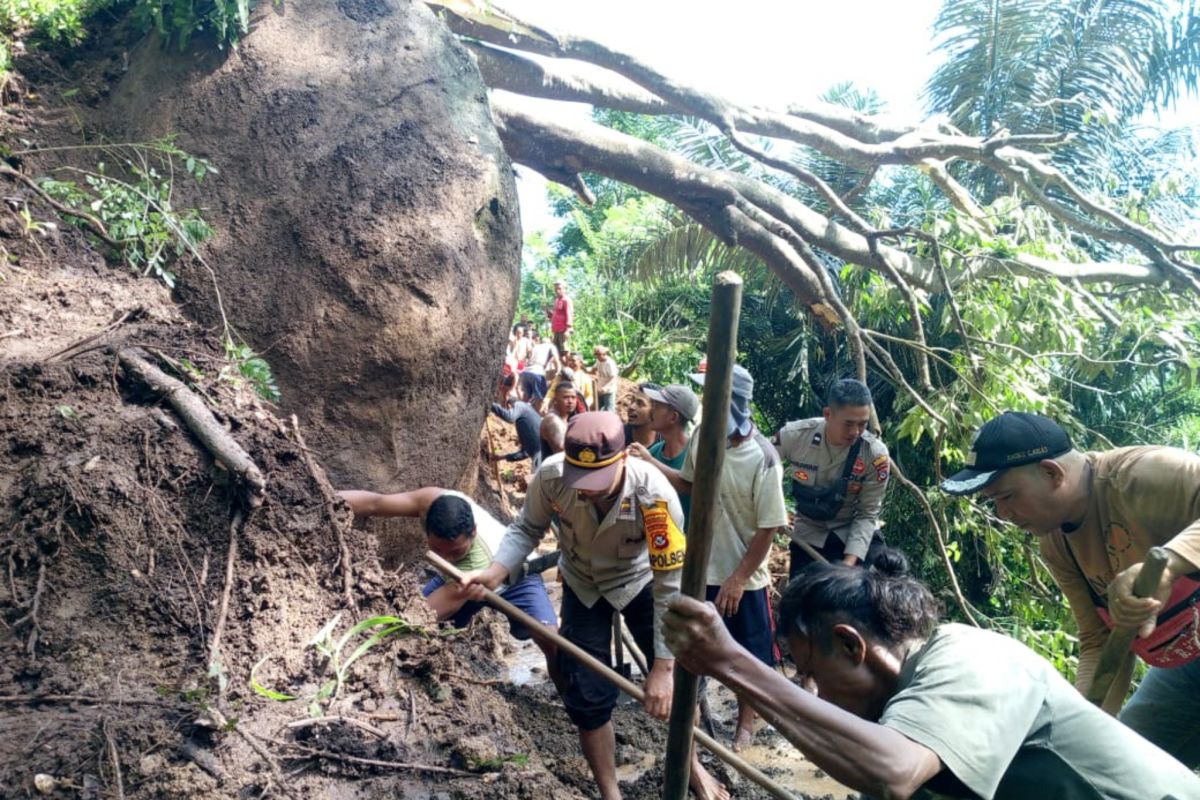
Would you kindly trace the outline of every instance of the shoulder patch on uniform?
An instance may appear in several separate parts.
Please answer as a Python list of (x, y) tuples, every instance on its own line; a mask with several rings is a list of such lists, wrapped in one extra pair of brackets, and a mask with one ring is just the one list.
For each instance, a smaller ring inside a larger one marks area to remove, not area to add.
[(885, 454), (875, 459), (872, 463), (876, 471), (878, 482), (884, 482), (888, 480), (890, 473), (890, 460), (889, 456)]
[(821, 444), (823, 438), (821, 432), (818, 431), (813, 434), (811, 441), (811, 446), (817, 446)]
[(682, 568), (686, 550), (686, 540), (683, 533), (676, 524), (670, 513), (668, 500), (656, 500), (652, 506), (643, 507), (643, 525), (648, 547), (651, 568), (655, 571), (670, 571)]

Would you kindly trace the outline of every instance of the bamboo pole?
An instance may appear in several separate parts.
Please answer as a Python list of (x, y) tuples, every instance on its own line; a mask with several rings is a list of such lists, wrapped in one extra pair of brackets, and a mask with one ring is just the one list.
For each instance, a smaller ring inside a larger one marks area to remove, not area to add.
[[(708, 368), (703, 389), (703, 415), (696, 441), (696, 467), (691, 496), (692, 502), (687, 535), (687, 551), (684, 561), (681, 590), (683, 595), (705, 601), (706, 571), (711, 548), (713, 523), (727, 440), (727, 421), (730, 413), (732, 373), (737, 353), (737, 337), (743, 281), (735, 272), (725, 271), (716, 276), (713, 289), (707, 345)], [(677, 664), (674, 671), (674, 686), (664, 770), (663, 800), (686, 800), (690, 775), (698, 678)]]
[[(563, 651), (573, 656), (590, 669), (611, 682), (627, 694), (640, 702), (645, 698), (642, 689), (578, 646), (506, 600), (493, 591), (485, 589), (484, 599), (499, 610), (527, 627), (535, 639), (551, 642)], [(779, 800), (796, 800), (795, 796), (740, 757), (700, 730), (695, 730), (696, 739), (719, 758)], [(426, 553), (426, 558), (447, 577), (462, 583), (466, 576), (452, 564), (431, 551)]]
[[(1099, 656), (1092, 683), (1086, 696), (1089, 701), (1097, 705), (1102, 705), (1113, 683), (1121, 669), (1124, 660), (1137, 633), (1137, 629), (1118, 627), (1111, 632)], [(1153, 594), (1159, 583), (1168, 560), (1168, 555), (1164, 549), (1159, 547), (1153, 547), (1147, 552), (1142, 568), (1135, 581), (1133, 591), (1134, 597), (1147, 597)]]

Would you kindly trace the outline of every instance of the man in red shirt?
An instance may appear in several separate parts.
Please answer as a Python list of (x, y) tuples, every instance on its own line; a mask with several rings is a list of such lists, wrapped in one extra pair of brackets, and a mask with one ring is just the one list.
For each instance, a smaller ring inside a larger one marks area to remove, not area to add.
[(556, 299), (552, 308), (546, 308), (546, 314), (550, 322), (554, 344), (560, 353), (565, 352), (567, 339), (573, 332), (573, 301), (567, 296), (564, 282), (560, 280), (555, 282), (554, 287)]

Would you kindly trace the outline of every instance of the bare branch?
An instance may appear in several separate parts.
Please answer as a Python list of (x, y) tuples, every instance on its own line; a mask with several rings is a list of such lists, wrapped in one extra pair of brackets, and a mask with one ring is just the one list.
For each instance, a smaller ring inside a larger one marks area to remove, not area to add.
[(594, 70), (592, 74), (585, 75), (582, 70), (573, 69), (564, 62), (542, 62), (479, 42), (470, 40), (462, 42), (475, 57), (485, 84), (490, 88), (503, 90), (538, 98), (593, 104), (620, 111), (653, 115), (668, 113), (680, 113), (660, 98), (628, 80), (610, 72)]

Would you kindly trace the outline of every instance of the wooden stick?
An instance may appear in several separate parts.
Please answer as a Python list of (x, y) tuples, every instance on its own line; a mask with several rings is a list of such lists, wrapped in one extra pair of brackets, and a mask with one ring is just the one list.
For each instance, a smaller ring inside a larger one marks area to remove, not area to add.
[[(1110, 634), (1099, 656), (1092, 683), (1086, 696), (1089, 701), (1097, 705), (1103, 704), (1128, 652), (1137, 632), (1136, 628), (1117, 627)], [(1158, 585), (1168, 560), (1168, 555), (1164, 549), (1159, 547), (1152, 547), (1147, 553), (1133, 588), (1133, 595), (1140, 598), (1152, 596)]]
[(621, 637), (627, 650), (643, 676), (647, 676), (649, 672), (647, 661), (645, 656), (637, 645), (633, 639), (631, 634), (625, 625), (622, 618), (620, 626)]
[(246, 485), (246, 499), (248, 507), (255, 508), (264, 500), (266, 481), (257, 465), (246, 452), (217, 421), (205, 403), (181, 381), (168, 375), (150, 363), (142, 351), (132, 348), (119, 350), (118, 360), (126, 373), (166, 400), (210, 453)]
[(792, 539), (792, 541), (811, 558), (818, 563), (828, 563), (828, 561), (823, 554), (822, 554), (808, 543), (801, 540)]
[[(705, 376), (703, 395), (704, 412), (696, 442), (696, 467), (691, 495), (692, 503), (687, 534), (687, 550), (683, 568), (681, 593), (704, 602), (706, 594), (706, 571), (712, 542), (713, 526), (727, 440), (727, 423), (730, 412), (733, 369), (737, 353), (737, 337), (743, 281), (735, 272), (728, 271), (717, 274), (714, 282), (707, 345), (708, 370)], [(664, 768), (663, 800), (686, 800), (690, 775), (698, 678), (676, 662), (671, 710)]]
[[(590, 669), (611, 682), (627, 694), (640, 702), (645, 697), (642, 689), (578, 646), (490, 590), (485, 590), (485, 600), (502, 612), (526, 626), (534, 638), (553, 643), (561, 650), (573, 656)], [(740, 757), (700, 730), (695, 730), (694, 734), (697, 740), (713, 753), (753, 782), (780, 800), (796, 800), (795, 796)], [(462, 583), (465, 577), (460, 570), (433, 552), (426, 552), (426, 558), (449, 579)]]

